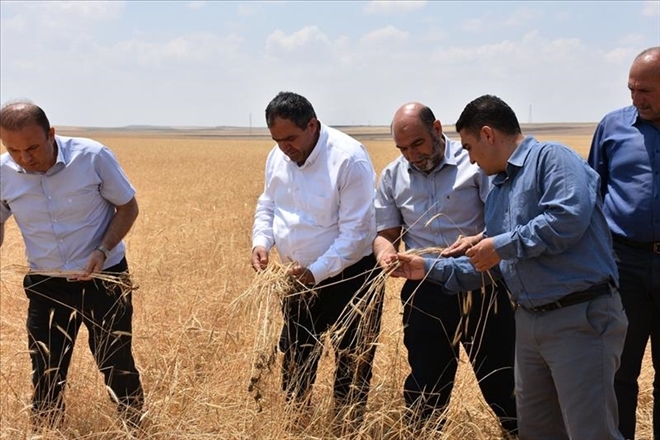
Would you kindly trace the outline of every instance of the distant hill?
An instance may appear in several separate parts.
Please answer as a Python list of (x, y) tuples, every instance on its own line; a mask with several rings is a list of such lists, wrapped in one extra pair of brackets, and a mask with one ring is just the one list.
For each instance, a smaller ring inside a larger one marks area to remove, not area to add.
[[(255, 137), (260, 138), (265, 137), (270, 138), (270, 133), (266, 127), (250, 127), (227, 126), (205, 127), (179, 127), (140, 125), (132, 125), (123, 127), (74, 127), (68, 126), (56, 127), (57, 133), (64, 135), (81, 136), (103, 135), (108, 136), (156, 136), (179, 137), (208, 138), (242, 138)], [(595, 123), (545, 123), (521, 124), (523, 133), (533, 135), (548, 135), (552, 134), (571, 135), (590, 135), (594, 132), (596, 125)], [(333, 126), (352, 136), (364, 139), (381, 139), (390, 137), (390, 126)], [(454, 125), (443, 126), (445, 133), (451, 137), (456, 137)]]

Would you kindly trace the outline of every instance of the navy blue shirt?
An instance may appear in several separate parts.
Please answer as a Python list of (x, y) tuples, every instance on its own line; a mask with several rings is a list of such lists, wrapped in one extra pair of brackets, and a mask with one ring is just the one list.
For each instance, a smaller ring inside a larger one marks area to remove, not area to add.
[[(612, 249), (611, 237), (602, 208), (602, 201), (599, 194), (600, 178), (576, 152), (560, 144), (539, 141), (527, 136), (509, 158), (505, 171), (496, 175), (485, 205), (486, 236), (494, 239), (496, 251), (502, 260), (491, 272), (494, 277), (504, 277), (514, 302), (525, 307), (534, 307), (553, 302), (571, 293), (584, 290), (596, 284), (609, 281), (618, 284), (618, 273)], [(434, 260), (426, 259), (426, 266), (431, 279), (441, 282), (450, 291), (474, 290), (480, 286), (488, 275), (477, 272), (467, 257)]]
[(604, 201), (604, 210), (611, 232), (639, 242), (660, 242), (660, 128), (640, 118), (634, 105), (611, 112), (605, 116), (598, 126), (594, 135), (588, 160), (590, 165), (601, 175), (601, 191)]

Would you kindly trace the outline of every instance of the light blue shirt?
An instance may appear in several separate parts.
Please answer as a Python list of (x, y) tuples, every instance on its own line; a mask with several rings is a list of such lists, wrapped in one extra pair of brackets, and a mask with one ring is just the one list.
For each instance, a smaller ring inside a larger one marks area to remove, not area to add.
[[(100, 242), (115, 212), (115, 206), (126, 204), (134, 197), (135, 191), (111, 151), (100, 143), (89, 139), (55, 136), (57, 147), (56, 163), (46, 172), (27, 172), (14, 161), (8, 153), (0, 155), (0, 223), (4, 223), (12, 214), (24, 238), (28, 262), (32, 270), (81, 270), (85, 267), (90, 254)], [(110, 267), (119, 263), (125, 254), (124, 243), (120, 242), (110, 253), (104, 267)]]
[(381, 173), (375, 204), (377, 229), (379, 231), (401, 226), (404, 232), (403, 239), (407, 249), (419, 249), (437, 246), (448, 246), (455, 241), (460, 234), (473, 235), (482, 232), (484, 228), (484, 205), (490, 186), (488, 176), (476, 165), (470, 163), (468, 154), (459, 143), (451, 140), (445, 136), (445, 155), (441, 163), (428, 174), (419, 170), (401, 156), (386, 166)]
[[(491, 273), (497, 278), (504, 277), (514, 302), (525, 307), (534, 307), (553, 302), (567, 295), (610, 280), (618, 285), (618, 274), (613, 254), (611, 236), (603, 213), (598, 174), (571, 149), (556, 143), (542, 143), (528, 136), (518, 147), (509, 159), (505, 172), (496, 175), (485, 206), (486, 236), (494, 238), (496, 251), (503, 261)], [(473, 290), (481, 285), (484, 274), (477, 273), (467, 257), (436, 260), (426, 259), (431, 279), (444, 283), (446, 289), (454, 291)]]
[(589, 163), (601, 176), (601, 192), (603, 196), (605, 214), (612, 232), (638, 242), (660, 242), (660, 128), (647, 121), (642, 120), (634, 106), (629, 106), (612, 112), (605, 116), (598, 126), (594, 135), (589, 156)]

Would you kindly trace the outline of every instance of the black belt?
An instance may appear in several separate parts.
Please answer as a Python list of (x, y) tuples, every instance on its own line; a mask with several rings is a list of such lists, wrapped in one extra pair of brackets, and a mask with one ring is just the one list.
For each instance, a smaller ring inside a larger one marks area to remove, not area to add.
[(653, 253), (660, 254), (660, 242), (642, 242), (634, 241), (620, 235), (612, 234), (613, 241), (623, 244), (630, 247), (640, 249), (652, 251)]
[(554, 302), (535, 307), (522, 307), (526, 310), (536, 312), (545, 312), (582, 303), (590, 301), (597, 297), (609, 294), (612, 292), (612, 287), (610, 283), (606, 282), (591, 287), (583, 291), (576, 292), (569, 294)]

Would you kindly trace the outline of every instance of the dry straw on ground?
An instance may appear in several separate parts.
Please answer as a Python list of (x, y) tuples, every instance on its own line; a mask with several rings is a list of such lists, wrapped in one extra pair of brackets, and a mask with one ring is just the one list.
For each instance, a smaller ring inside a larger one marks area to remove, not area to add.
[[(270, 364), (272, 372), (261, 377), (261, 409), (248, 389), (255, 359), (254, 348), (264, 344), (259, 338), (279, 332), (279, 305), (271, 302), (267, 313), (273, 317), (272, 326), (264, 330), (259, 308), (239, 308), (234, 301), (249, 289), (255, 275), (250, 266), (250, 231), (256, 200), (263, 187), (263, 165), (272, 141), (265, 139), (184, 138), (89, 134), (113, 148), (137, 190), (140, 215), (127, 239), (128, 259), (133, 281), (141, 287), (134, 294), (134, 351), (146, 393), (146, 410), (143, 439), (291, 439), (332, 438), (332, 350), (322, 356), (307, 425), (298, 431), (284, 422), (293, 419), (279, 389), (279, 357)], [(8, 223), (0, 258), (0, 440), (28, 439), (29, 428), (27, 407), (30, 395), (30, 366), (25, 329), (26, 298), (22, 290), (22, 276), (10, 267), (26, 262), (19, 232), (12, 220)], [(368, 439), (397, 439), (412, 437), (403, 420), (402, 383), (408, 371), (401, 327), (400, 280), (389, 279), (386, 284), (383, 324), (379, 337), (370, 396), (365, 421), (356, 437)], [(115, 411), (88, 349), (84, 328), (74, 350), (66, 392), (67, 418), (62, 431), (43, 434), (45, 439), (127, 439), (132, 437), (116, 420)], [(495, 417), (485, 403), (463, 354), (447, 416), (450, 420), (442, 434), (425, 431), (415, 438), (439, 438), (451, 440), (501, 438)], [(638, 412), (638, 438), (651, 438), (652, 369), (647, 356), (640, 383), (640, 404)], [(399, 153), (389, 140), (364, 139), (378, 172)], [(585, 154), (590, 135), (567, 137), (556, 135)]]

